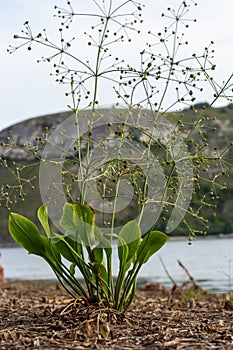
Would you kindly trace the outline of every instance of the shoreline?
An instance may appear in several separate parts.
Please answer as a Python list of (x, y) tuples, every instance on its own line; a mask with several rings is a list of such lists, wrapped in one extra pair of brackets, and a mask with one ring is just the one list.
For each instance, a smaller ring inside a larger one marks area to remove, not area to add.
[[(212, 239), (228, 239), (233, 238), (233, 232), (231, 233), (225, 234), (221, 233), (219, 234), (215, 234), (199, 235), (193, 238), (193, 240), (197, 240)], [(22, 248), (18, 245), (13, 242), (11, 243), (0, 243), (0, 249), (5, 248)], [(171, 241), (176, 241), (187, 240), (190, 238), (187, 236), (173, 236), (169, 237), (170, 242)]]
[[(137, 291), (150, 290), (165, 289), (171, 292), (175, 288), (182, 289), (185, 284), (187, 289), (192, 288), (193, 286), (192, 281), (188, 280), (178, 283), (175, 286), (171, 281), (167, 283), (158, 282), (147, 279), (143, 277), (138, 277), (137, 284), (137, 288), (136, 286)], [(55, 277), (51, 278), (37, 279), (28, 279), (10, 278), (6, 278), (5, 282), (0, 283), (0, 290), (7, 285), (26, 285), (34, 287), (46, 287), (53, 286), (62, 289), (64, 289), (57, 278)], [(211, 289), (205, 288), (199, 285), (198, 281), (194, 281), (195, 286), (199, 289), (210, 295), (228, 295), (232, 293), (231, 291), (227, 290)], [(85, 287), (85, 281), (81, 278), (76, 278), (82, 286)]]
[[(216, 234), (199, 235), (195, 237), (193, 237), (193, 241), (198, 240), (202, 240), (207, 239), (205, 240), (218, 239), (228, 239), (233, 238), (233, 233), (225, 234), (221, 233), (219, 234), (214, 235)], [(188, 240), (188, 236), (173, 236), (172, 238), (171, 236), (169, 240), (171, 241)]]

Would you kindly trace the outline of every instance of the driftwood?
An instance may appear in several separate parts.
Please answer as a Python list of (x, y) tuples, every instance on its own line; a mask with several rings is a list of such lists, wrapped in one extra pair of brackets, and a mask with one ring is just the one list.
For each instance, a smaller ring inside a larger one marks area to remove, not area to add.
[(205, 291), (199, 286), (198, 285), (193, 277), (190, 273), (187, 267), (179, 260), (177, 260), (177, 261), (179, 265), (184, 271), (186, 274), (188, 278), (188, 280), (183, 282), (181, 285), (178, 285), (174, 278), (172, 277), (167, 268), (161, 256), (159, 256), (160, 261), (166, 274), (172, 283), (173, 285), (171, 289), (171, 293), (176, 293), (187, 294), (187, 292), (191, 292), (192, 291), (201, 294), (209, 294)]

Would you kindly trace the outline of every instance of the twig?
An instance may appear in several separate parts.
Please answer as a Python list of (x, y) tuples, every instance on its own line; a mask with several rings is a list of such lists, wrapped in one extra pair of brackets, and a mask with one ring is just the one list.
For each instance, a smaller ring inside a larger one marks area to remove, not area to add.
[(183, 269), (189, 278), (195, 288), (199, 289), (199, 287), (192, 276), (190, 274), (188, 270), (179, 259), (177, 260), (180, 267), (183, 268)]
[(165, 272), (170, 280), (171, 280), (174, 286), (172, 287), (177, 287), (177, 284), (173, 278), (168, 271), (161, 256), (159, 256), (159, 259), (165, 271)]

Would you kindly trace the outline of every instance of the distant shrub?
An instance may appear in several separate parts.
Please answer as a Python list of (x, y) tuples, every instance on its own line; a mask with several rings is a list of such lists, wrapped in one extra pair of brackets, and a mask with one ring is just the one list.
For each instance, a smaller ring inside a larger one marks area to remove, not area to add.
[(191, 106), (190, 107), (191, 110), (202, 110), (207, 108), (211, 105), (207, 102), (200, 102), (202, 103), (197, 103)]

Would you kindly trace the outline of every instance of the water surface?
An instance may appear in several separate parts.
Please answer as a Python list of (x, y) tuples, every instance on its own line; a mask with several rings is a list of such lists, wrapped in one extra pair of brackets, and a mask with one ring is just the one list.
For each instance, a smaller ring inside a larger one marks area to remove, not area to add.
[[(233, 245), (233, 238), (209, 238), (208, 237), (198, 239), (189, 246), (187, 240), (170, 240), (164, 247), (144, 265), (139, 275), (140, 279), (144, 282), (160, 283), (168, 287), (173, 286), (165, 272), (159, 259), (160, 255), (172, 278), (179, 284), (187, 280), (187, 276), (184, 271), (177, 263), (178, 258), (185, 266), (201, 288), (214, 292), (226, 292), (233, 291), (233, 255), (232, 251)], [(6, 279), (15, 280), (53, 279), (55, 278), (52, 270), (42, 258), (32, 255), (28, 255), (24, 249), (20, 248), (2, 248), (1, 251), (2, 256), (0, 262), (5, 268)], [(116, 276), (117, 270), (117, 252), (115, 248), (114, 253), (114, 273)]]

